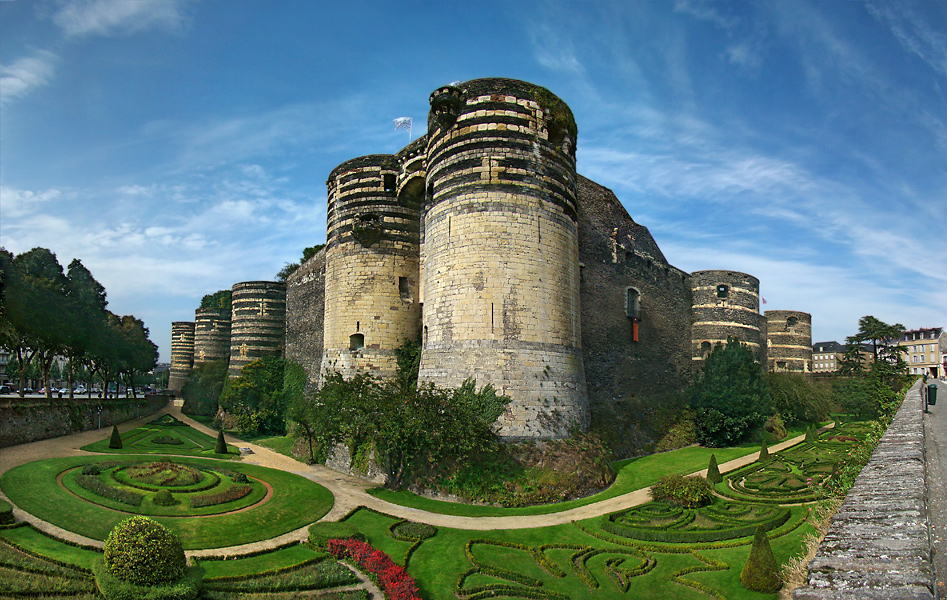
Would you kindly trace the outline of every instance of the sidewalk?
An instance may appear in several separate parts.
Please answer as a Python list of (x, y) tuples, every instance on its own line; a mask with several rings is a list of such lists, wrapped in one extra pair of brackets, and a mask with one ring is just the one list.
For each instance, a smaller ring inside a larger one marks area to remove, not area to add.
[(941, 598), (947, 598), (947, 380), (930, 380), (929, 383), (938, 383), (937, 405), (928, 407), (928, 413), (924, 415), (925, 435), (925, 447), (927, 474), (927, 499), (932, 532), (932, 544), (935, 550), (933, 558), (937, 589)]

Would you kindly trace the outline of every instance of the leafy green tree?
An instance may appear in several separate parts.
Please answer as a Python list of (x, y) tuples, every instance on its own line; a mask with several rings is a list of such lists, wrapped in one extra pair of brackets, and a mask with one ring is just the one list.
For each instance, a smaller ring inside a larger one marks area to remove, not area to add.
[(285, 263), (276, 276), (277, 281), (285, 282), (300, 266), (309, 260), (326, 245), (322, 244), (304, 248), (302, 255), (301, 262)]
[(806, 377), (797, 373), (765, 373), (767, 389), (773, 402), (773, 408), (785, 421), (790, 423), (823, 421), (829, 416), (831, 409), (831, 399), (828, 391), (816, 386)]
[(228, 367), (227, 360), (219, 360), (196, 365), (191, 369), (181, 391), (184, 401), (182, 412), (189, 415), (200, 415), (211, 416), (216, 414), (218, 410), (218, 402), (228, 375)]
[(285, 360), (277, 357), (263, 357), (243, 366), (240, 376), (229, 381), (221, 394), (219, 402), (221, 408), (235, 418), (237, 427), (242, 432), (250, 434), (264, 434), (281, 435), (285, 434), (285, 407), (283, 391)]
[[(79, 259), (75, 259), (68, 265), (66, 292), (74, 307), (75, 330), (67, 350), (69, 362), (67, 377), (71, 398), (73, 393), (76, 368), (83, 367), (101, 347), (100, 336), (106, 325), (107, 301), (105, 288), (93, 276)], [(91, 381), (87, 381), (89, 390), (91, 395)]]
[(731, 446), (745, 439), (753, 429), (760, 426), (771, 413), (771, 404), (761, 366), (754, 360), (753, 353), (737, 340), (730, 339), (726, 346), (716, 346), (705, 361), (704, 369), (690, 391), (690, 405), (696, 412), (695, 420), (698, 440), (703, 446), (714, 447)]
[(893, 340), (895, 344), (906, 328), (900, 323), (888, 324), (870, 315), (859, 318), (859, 332), (847, 338), (847, 343), (851, 346), (856, 346), (863, 343), (871, 342), (875, 364), (879, 361), (879, 350), (889, 346)]
[(200, 308), (204, 309), (211, 308), (217, 309), (229, 313), (232, 309), (232, 290), (227, 289), (223, 290), (220, 290), (212, 294), (205, 295), (201, 301)]

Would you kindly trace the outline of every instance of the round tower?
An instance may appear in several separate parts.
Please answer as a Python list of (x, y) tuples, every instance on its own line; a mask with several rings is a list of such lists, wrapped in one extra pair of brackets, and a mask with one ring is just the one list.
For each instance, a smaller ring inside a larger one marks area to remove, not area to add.
[(177, 396), (182, 389), (194, 360), (194, 344), (195, 322), (173, 322), (171, 336), (171, 360), (168, 387)]
[(239, 377), (242, 367), (257, 359), (267, 356), (282, 356), (285, 339), (286, 293), (286, 284), (282, 282), (264, 281), (253, 281), (234, 284), (232, 290), (229, 378)]
[(811, 315), (805, 312), (784, 310), (771, 310), (765, 312), (767, 369), (772, 372), (794, 372), (807, 373), (811, 372), (812, 356)]
[(336, 371), (347, 377), (359, 372), (369, 372), (383, 377), (394, 375), (397, 366), (394, 351), (406, 341), (417, 339), (420, 325), (419, 284), (419, 210), (423, 192), (412, 193), (400, 173), (398, 161), (393, 155), (372, 155), (347, 161), (333, 170), (328, 179), (327, 237), (325, 266), (324, 350), (321, 369), (323, 373)]
[(726, 345), (728, 338), (734, 338), (746, 344), (753, 352), (758, 362), (763, 362), (762, 331), (762, 317), (759, 313), (759, 279), (745, 273), (719, 270), (695, 271), (691, 276), (693, 298), (692, 355), (694, 360), (702, 361), (717, 344)]
[(419, 379), (452, 388), (472, 377), (479, 388), (488, 383), (513, 400), (498, 422), (500, 435), (508, 439), (563, 437), (575, 426), (586, 427), (590, 418), (581, 349), (578, 242), (576, 212), (577, 180), (575, 168), (576, 126), (569, 106), (543, 87), (509, 79), (483, 79), (440, 88), (431, 95), (428, 130), (426, 199), (422, 219), (423, 242), (423, 347)]
[(194, 365), (228, 359), (230, 352), (230, 340), (231, 318), (230, 311), (217, 308), (200, 308), (195, 311), (194, 356)]

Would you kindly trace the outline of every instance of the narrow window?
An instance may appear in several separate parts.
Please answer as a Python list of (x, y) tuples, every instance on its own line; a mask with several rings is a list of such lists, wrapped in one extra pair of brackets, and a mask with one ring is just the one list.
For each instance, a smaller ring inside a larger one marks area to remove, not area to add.
[(626, 289), (625, 304), (626, 316), (636, 320), (640, 320), (640, 294), (638, 290), (632, 287), (627, 287)]
[(729, 286), (724, 284), (719, 284), (716, 289), (716, 293), (718, 298), (727, 298), (729, 294)]
[(398, 286), (399, 284), (399, 292), (402, 302), (409, 303), (411, 302), (411, 285), (409, 279), (406, 277), (399, 277)]
[(350, 335), (350, 350), (354, 351), (360, 349), (364, 347), (364, 335), (360, 333)]
[(789, 332), (794, 332), (794, 329), (798, 322), (798, 318), (794, 316), (792, 316), (787, 319), (787, 328)]
[(396, 185), (396, 179), (394, 174), (384, 174), (383, 179), (384, 191), (389, 192), (394, 192)]
[(701, 355), (706, 358), (711, 352), (712, 348), (710, 342), (706, 341), (701, 343)]

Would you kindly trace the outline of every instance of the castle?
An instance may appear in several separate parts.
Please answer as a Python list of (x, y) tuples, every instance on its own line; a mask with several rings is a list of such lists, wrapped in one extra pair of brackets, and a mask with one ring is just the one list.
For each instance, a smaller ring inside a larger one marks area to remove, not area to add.
[[(676, 389), (689, 379), (712, 348), (732, 337), (746, 343), (769, 370), (811, 372), (811, 316), (797, 311), (760, 311), (759, 281), (749, 274), (717, 270), (687, 273), (669, 264), (647, 229), (633, 220), (612, 192), (576, 173), (577, 128), (570, 108), (547, 89), (517, 80), (490, 78), (444, 86), (431, 93), (427, 134), (393, 155), (370, 155), (343, 162), (328, 175), (327, 242), (323, 249), (287, 279), (283, 298), (273, 281), (234, 285), (233, 324), (243, 318), (242, 335), (230, 334), (229, 352), (220, 347), (219, 338), (230, 332), (232, 315), (198, 309), (194, 323), (176, 322), (172, 330), (172, 389), (179, 388), (190, 363), (229, 356), (231, 364), (265, 354), (280, 354), (306, 368), (312, 387), (328, 369), (350, 376), (363, 371), (387, 378), (396, 372), (395, 349), (411, 338), (423, 340), (419, 380), (451, 388), (472, 377), (480, 387), (488, 383), (513, 399), (498, 422), (500, 436), (509, 439), (558, 438), (606, 417), (620, 403)], [(253, 310), (237, 311), (238, 291), (260, 294), (269, 282), (270, 302), (254, 297)]]

